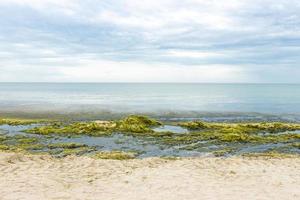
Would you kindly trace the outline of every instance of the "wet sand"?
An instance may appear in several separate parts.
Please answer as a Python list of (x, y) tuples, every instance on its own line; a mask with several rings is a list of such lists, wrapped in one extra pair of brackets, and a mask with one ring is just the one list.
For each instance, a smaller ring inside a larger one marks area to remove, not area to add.
[(300, 158), (276, 158), (268, 159), (260, 157), (256, 158), (241, 158), (237, 157), (231, 158), (185, 158), (177, 160), (168, 160), (160, 158), (137, 159), (124, 161), (110, 160), (97, 160), (86, 157), (69, 157), (58, 159), (47, 156), (27, 155), (12, 153), (0, 153), (0, 200), (18, 199), (27, 200), (40, 199), (58, 199), (62, 200), (71, 199), (84, 200), (103, 199), (107, 200), (112, 199), (136, 200), (145, 199), (158, 200), (165, 199), (214, 199), (231, 200), (276, 199), (280, 200), (287, 199), (300, 199)]

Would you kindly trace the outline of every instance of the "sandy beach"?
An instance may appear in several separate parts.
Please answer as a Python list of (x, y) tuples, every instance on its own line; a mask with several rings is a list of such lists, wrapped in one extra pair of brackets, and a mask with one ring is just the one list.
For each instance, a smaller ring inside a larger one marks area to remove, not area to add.
[(58, 199), (62, 200), (73, 199), (83, 200), (104, 199), (126, 199), (131, 200), (152, 199), (218, 199), (229, 200), (276, 199), (280, 200), (287, 199), (300, 199), (300, 158), (271, 158), (267, 159), (262, 157), (248, 158), (235, 157), (231, 158), (185, 158), (177, 160), (171, 160), (159, 158), (137, 159), (121, 161), (113, 160), (97, 160), (87, 157), (80, 157), (72, 156), (61, 159), (38, 155), (26, 155), (14, 153), (1, 153), (0, 160), (0, 200), (35, 199)]

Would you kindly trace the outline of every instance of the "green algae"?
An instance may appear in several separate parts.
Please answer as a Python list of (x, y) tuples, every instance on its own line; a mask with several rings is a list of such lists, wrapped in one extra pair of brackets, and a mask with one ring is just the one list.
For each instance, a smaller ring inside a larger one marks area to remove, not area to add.
[(113, 129), (106, 125), (100, 124), (93, 122), (77, 122), (75, 123), (66, 125), (60, 124), (53, 124), (46, 126), (41, 126), (26, 130), (24, 132), (28, 133), (46, 135), (54, 134), (65, 135), (80, 135), (101, 136), (106, 136), (111, 135)]
[[(202, 142), (207, 142), (211, 144), (230, 144), (232, 145), (240, 143), (258, 144), (281, 143), (289, 143), (297, 141), (300, 139), (300, 134), (289, 132), (291, 131), (300, 130), (300, 125), (292, 123), (271, 122), (255, 123), (212, 123), (199, 121), (187, 122), (180, 122), (179, 125), (193, 131), (183, 134), (177, 134), (170, 132), (156, 132), (152, 130), (153, 127), (163, 125), (161, 122), (144, 116), (131, 115), (123, 119), (115, 121), (76, 122), (71, 124), (56, 123), (46, 126), (42, 126), (27, 130), (26, 132), (31, 133), (47, 135), (51, 134), (74, 135), (108, 136), (117, 133), (144, 138), (154, 138), (156, 143), (160, 143), (164, 145), (172, 146), (179, 145), (188, 145), (182, 149), (189, 150), (193, 150), (202, 146), (200, 145), (193, 145)], [(276, 134), (281, 132), (286, 132), (283, 134)]]
[(49, 149), (48, 152), (50, 155), (56, 156), (63, 157), (70, 155), (82, 155), (87, 154), (96, 150), (95, 147), (89, 146), (85, 144), (69, 142), (70, 143), (56, 143), (48, 144), (47, 147)]
[(95, 150), (93, 147), (88, 147), (87, 145), (74, 143), (63, 143), (51, 144), (47, 145), (45, 144), (39, 143), (35, 140), (30, 140), (34, 138), (24, 138), (20, 140), (15, 140), (15, 138), (13, 137), (7, 137), (7, 140), (1, 142), (0, 145), (0, 151), (19, 152), (30, 153), (41, 152), (42, 149), (44, 153), (52, 155), (59, 155), (62, 157), (69, 155), (82, 155), (91, 152)]
[(1, 135), (0, 136), (0, 142), (2, 142), (6, 140), (7, 138), (7, 136)]
[(195, 143), (201, 141), (210, 141), (216, 143), (258, 143), (262, 144), (273, 143), (282, 143), (289, 142), (291, 141), (300, 139), (300, 134), (288, 133), (286, 134), (268, 135), (248, 134), (243, 132), (235, 131), (229, 132), (220, 130), (218, 131), (196, 132), (188, 134), (183, 135), (179, 135), (172, 137), (165, 137), (162, 141), (166, 144), (173, 145), (186, 144), (190, 144)]
[(120, 120), (116, 122), (116, 130), (120, 131), (120, 132), (139, 133), (151, 133), (155, 132), (150, 128), (152, 127), (161, 125), (162, 123), (144, 116), (130, 115), (132, 116), (129, 116), (124, 119)]
[(0, 125), (5, 125), (5, 124), (13, 126), (26, 125), (36, 124), (44, 122), (46, 122), (45, 120), (33, 119), (0, 119)]
[(95, 151), (95, 148), (86, 146), (82, 146), (84, 147), (72, 148), (65, 148), (61, 151), (60, 155), (63, 157), (71, 155), (75, 155), (79, 156), (82, 155)]
[(225, 148), (215, 150), (211, 152), (215, 157), (222, 157), (230, 155), (234, 153), (237, 149), (236, 147), (223, 147)]
[(48, 148), (51, 149), (61, 148), (64, 149), (72, 149), (84, 147), (86, 147), (89, 145), (78, 143), (55, 143), (47, 145)]
[(129, 115), (129, 116), (123, 119), (118, 121), (118, 127), (120, 127), (120, 125), (131, 125), (138, 124), (143, 125), (147, 127), (154, 126), (162, 125), (162, 123), (154, 119), (146, 117), (147, 116), (133, 115)]
[(228, 155), (232, 153), (237, 149), (234, 148), (228, 147), (220, 150), (216, 150), (212, 152), (215, 157), (222, 157)]
[(0, 136), (0, 144), (2, 147), (0, 150), (4, 150), (12, 152), (26, 152), (40, 150), (45, 149), (45, 146), (41, 143), (39, 143), (43, 140), (37, 138), (29, 137), (21, 135), (16, 135), (14, 136)]
[(37, 150), (41, 150), (45, 149), (45, 146), (41, 144), (18, 144), (20, 145), (16, 145), (15, 148), (18, 150), (32, 151)]
[[(59, 146), (56, 148), (54, 148), (54, 145), (52, 148), (48, 148), (47, 151), (42, 152), (45, 154), (47, 154), (56, 157), (64, 157), (68, 156), (73, 155), (79, 156), (88, 154), (97, 150), (93, 147), (81, 145), (77, 145), (79, 146), (65, 146), (63, 147)], [(33, 153), (35, 153), (34, 151)]]
[(191, 122), (184, 122), (178, 123), (178, 125), (191, 130), (196, 130), (209, 129), (213, 127), (211, 126), (212, 124), (206, 122), (198, 121), (193, 121)]
[(33, 128), (25, 131), (25, 132), (29, 133), (47, 135), (51, 134), (72, 135), (79, 135), (102, 136), (108, 136), (114, 133), (119, 132), (129, 135), (136, 136), (141, 136), (145, 135), (153, 137), (159, 137), (173, 134), (169, 132), (161, 132), (159, 133), (152, 130), (151, 127), (161, 125), (161, 123), (153, 119), (147, 118), (149, 117), (132, 115), (117, 121), (108, 121), (82, 122), (78, 122), (66, 125), (62, 124), (51, 124), (47, 126), (42, 126)]
[(296, 143), (291, 144), (292, 147), (300, 149), (300, 142), (296, 142)]
[(260, 157), (267, 158), (294, 158), (300, 156), (297, 154), (291, 153), (287, 153), (279, 152), (275, 150), (270, 151), (262, 152), (256, 153), (258, 152), (252, 153), (246, 153), (242, 154), (243, 157), (254, 158)]
[(221, 129), (224, 131), (228, 130), (227, 131), (229, 132), (234, 131), (234, 132), (238, 131), (246, 133), (251, 133), (255, 134), (263, 132), (273, 133), (277, 133), (281, 132), (290, 131), (300, 130), (300, 124), (291, 123), (273, 122), (250, 123), (212, 123), (200, 121), (193, 121), (191, 122), (184, 122), (178, 123), (178, 125), (186, 128), (192, 130), (202, 130), (213, 129), (217, 130)]
[[(174, 147), (179, 150), (210, 152), (216, 156), (221, 156), (234, 155), (235, 151), (240, 147), (280, 143), (284, 152), (292, 151), (296, 152), (299, 147), (300, 135), (292, 131), (300, 130), (300, 124), (292, 123), (271, 122), (255, 123), (214, 123), (198, 121), (188, 122), (180, 122), (176, 124), (191, 130), (186, 133), (174, 133), (169, 131), (163, 132), (157, 132), (151, 129), (156, 126), (165, 125), (157, 120), (143, 116), (131, 115), (120, 120), (110, 121), (66, 122), (50, 122), (45, 125), (26, 130), (25, 132), (43, 135), (42, 138), (51, 137), (75, 137), (83, 135), (104, 137), (120, 133), (124, 135), (132, 136), (142, 140), (149, 141), (153, 144), (158, 144), (162, 148)], [(0, 144), (5, 151), (21, 151), (28, 152), (45, 151), (52, 155), (66, 156), (67, 155), (82, 155), (97, 151), (95, 148), (84, 144), (74, 143), (68, 143), (46, 144), (39, 138), (23, 136), (6, 136), (0, 135)], [(112, 151), (112, 155), (106, 152), (99, 152), (99, 157), (107, 157), (115, 155), (117, 158), (120, 153), (119, 151)], [(114, 143), (123, 143), (121, 140)], [(227, 148), (220, 149), (220, 146)]]
[(39, 139), (38, 138), (30, 137), (20, 137), (22, 138), (14, 137), (16, 138), (18, 143), (25, 144), (35, 143), (39, 141)]
[(0, 151), (6, 151), (10, 150), (10, 147), (9, 146), (4, 144), (0, 144)]
[(134, 159), (137, 155), (137, 153), (136, 152), (132, 152), (116, 151), (101, 151), (103, 152), (98, 152), (92, 156), (94, 157), (92, 158), (99, 159), (106, 159), (119, 160), (123, 160)]
[(262, 123), (253, 123), (243, 124), (239, 124), (239, 126), (254, 129), (252, 130), (262, 131), (270, 133), (276, 133), (288, 131), (295, 131), (300, 129), (300, 124), (290, 123), (275, 122), (271, 122), (267, 123), (268, 122), (264, 122)]

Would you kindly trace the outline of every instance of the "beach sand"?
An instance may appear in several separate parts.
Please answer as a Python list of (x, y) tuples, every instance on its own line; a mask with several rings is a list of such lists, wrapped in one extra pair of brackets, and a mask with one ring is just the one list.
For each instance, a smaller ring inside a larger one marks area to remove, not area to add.
[(6, 200), (13, 199), (32, 200), (36, 199), (40, 200), (47, 199), (59, 200), (72, 199), (88, 200), (99, 199), (108, 200), (112, 199), (145, 200), (172, 200), (176, 199), (185, 200), (195, 199), (250, 200), (276, 199), (281, 200), (300, 199), (300, 158), (274, 158), (268, 159), (260, 157), (252, 158), (243, 158), (239, 157), (227, 158), (185, 158), (177, 160), (170, 160), (158, 158), (138, 159), (122, 161), (110, 160), (97, 160), (87, 157), (69, 157), (58, 159), (49, 156), (31, 155), (26, 155), (14, 153), (0, 153), (0, 200)]

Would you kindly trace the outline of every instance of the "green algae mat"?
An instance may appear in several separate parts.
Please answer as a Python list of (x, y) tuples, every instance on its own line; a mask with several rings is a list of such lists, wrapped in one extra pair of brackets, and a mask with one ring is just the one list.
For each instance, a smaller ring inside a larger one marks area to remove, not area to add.
[(61, 157), (69, 155), (88, 155), (96, 158), (107, 159), (126, 159), (158, 156), (159, 157), (214, 156), (254, 155), (263, 154), (274, 155), (279, 154), (300, 155), (300, 123), (274, 122), (259, 122), (221, 123), (198, 121), (179, 121), (177, 122), (161, 121), (143, 116), (131, 115), (122, 119), (107, 121), (69, 121), (14, 119), (0, 119), (0, 150), (17, 152), (50, 154), (54, 156)]

